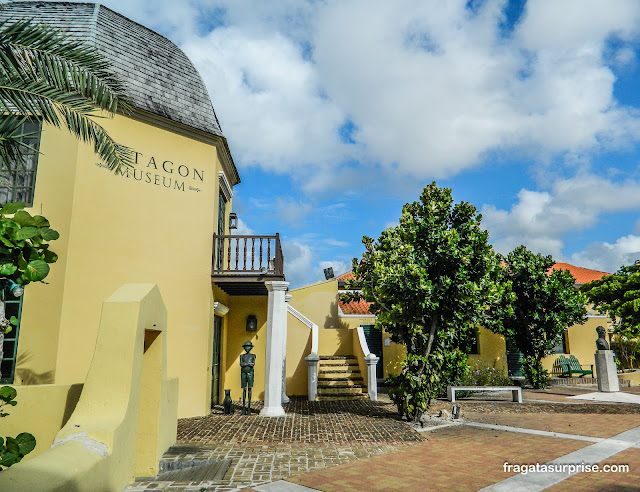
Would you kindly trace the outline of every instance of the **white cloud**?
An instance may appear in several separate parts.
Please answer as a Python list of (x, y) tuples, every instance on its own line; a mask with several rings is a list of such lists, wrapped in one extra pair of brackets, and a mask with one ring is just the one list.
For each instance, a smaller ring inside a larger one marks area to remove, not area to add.
[(618, 212), (640, 208), (640, 182), (628, 181), (619, 183), (597, 176), (585, 174), (570, 179), (558, 180), (552, 186), (550, 191), (532, 191), (523, 189), (518, 194), (518, 200), (509, 211), (497, 209), (494, 205), (484, 205), (481, 210), (483, 217), (483, 226), (487, 228), (497, 251), (505, 253), (522, 243), (533, 250), (559, 258), (562, 256), (563, 240), (567, 233), (585, 230), (597, 225), (601, 214), (608, 212)]
[[(485, 152), (497, 149), (527, 149), (537, 155), (571, 151), (580, 152), (606, 145), (621, 145), (626, 138), (637, 139), (640, 132), (635, 115), (617, 106), (613, 97), (614, 76), (602, 56), (604, 41), (612, 34), (637, 35), (640, 3), (626, 2), (635, 12), (624, 11), (623, 29), (609, 16), (574, 16), (570, 24), (579, 23), (573, 45), (568, 48), (561, 39), (537, 47), (530, 32), (536, 32), (541, 12), (530, 12), (511, 38), (500, 37), (498, 26), (502, 19), (500, 7), (504, 2), (488, 1), (483, 3), (478, 15), (472, 15), (463, 2), (404, 2), (405, 10), (390, 2), (355, 0), (347, 2), (332, 2), (320, 12), (315, 40), (318, 67), (330, 97), (351, 116), (358, 128), (354, 138), (363, 145), (369, 156), (400, 172), (421, 176), (451, 176), (480, 162)], [(547, 28), (538, 31), (547, 36)]]
[(240, 218), (238, 218), (238, 228), (234, 230), (232, 230), (231, 234), (238, 235), (253, 235), (254, 231)]
[(334, 276), (337, 276), (350, 270), (351, 270), (351, 265), (343, 261), (335, 260), (328, 261), (319, 261), (318, 268), (319, 276), (324, 280), (324, 269), (329, 268), (329, 267), (333, 268)]
[(284, 240), (282, 245), (284, 260), (284, 269), (287, 281), (290, 283), (290, 288), (298, 287), (313, 282), (317, 275), (313, 271), (312, 265), (313, 257), (312, 249), (308, 246), (297, 241), (288, 241)]
[(590, 244), (582, 251), (575, 253), (571, 256), (571, 261), (577, 265), (584, 267), (610, 272), (614, 272), (620, 268), (620, 266), (633, 264), (636, 260), (640, 260), (640, 236), (634, 235), (629, 235), (619, 238), (616, 242), (612, 244), (605, 242), (595, 242)]
[(215, 108), (236, 159), (244, 164), (258, 164), (277, 173), (298, 170), (310, 164), (338, 163), (349, 155), (349, 148), (339, 141), (338, 129), (344, 120), (344, 113), (339, 107), (322, 95), (322, 87), (313, 63), (304, 59), (301, 47), (291, 39), (277, 32), (255, 35), (235, 26), (217, 28), (205, 37), (192, 40), (183, 44), (184, 49), (199, 69), (208, 87)]
[[(190, 0), (183, 2), (159, 0), (151, 4), (138, 1), (106, 0), (108, 6), (170, 36), (187, 52), (203, 76), (237, 163), (244, 168), (251, 164), (295, 176), (309, 193), (361, 182), (362, 170), (343, 165), (347, 160), (378, 164), (394, 175), (427, 179), (451, 176), (481, 163), (489, 151), (525, 153), (530, 159), (568, 153), (576, 159), (591, 151), (631, 145), (640, 138), (639, 114), (617, 103), (613, 90), (616, 79), (611, 67), (632, 62), (640, 27), (640, 4), (635, 0), (540, 0), (527, 2), (526, 11), (512, 33), (501, 32), (506, 0), (478, 1), (472, 13), (465, 0), (404, 0), (401, 4), (380, 0), (348, 0), (323, 2), (280, 0), (266, 3), (241, 0)], [(352, 144), (343, 143), (338, 131), (347, 119), (353, 123)], [(615, 50), (607, 42), (612, 39), (617, 39)]]

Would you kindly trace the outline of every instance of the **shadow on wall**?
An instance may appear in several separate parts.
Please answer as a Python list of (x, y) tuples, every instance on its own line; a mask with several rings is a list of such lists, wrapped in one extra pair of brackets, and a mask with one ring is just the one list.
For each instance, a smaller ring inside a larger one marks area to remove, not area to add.
[(341, 321), (338, 314), (338, 305), (337, 301), (330, 303), (329, 314), (326, 316), (323, 328), (328, 329), (335, 329), (348, 328), (348, 324)]
[(33, 355), (26, 350), (19, 358), (17, 362), (16, 375), (15, 380), (19, 380), (21, 385), (27, 385), (50, 384), (54, 383), (54, 371), (49, 371), (38, 373), (28, 368), (22, 367), (28, 364), (33, 359)]
[[(286, 382), (287, 395), (294, 396), (301, 396), (308, 395), (308, 369), (305, 357), (307, 355), (311, 352), (311, 334), (303, 350), (301, 357), (296, 358), (297, 362), (293, 375), (287, 377)], [(290, 375), (291, 371), (290, 365), (296, 361), (287, 359), (287, 373)]]

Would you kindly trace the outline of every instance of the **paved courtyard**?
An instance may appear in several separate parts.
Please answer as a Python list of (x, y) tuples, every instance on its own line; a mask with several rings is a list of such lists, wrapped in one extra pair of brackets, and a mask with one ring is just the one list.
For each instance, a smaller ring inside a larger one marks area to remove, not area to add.
[[(609, 490), (640, 491), (640, 405), (590, 402), (568, 398), (585, 392), (584, 388), (556, 388), (544, 391), (524, 391), (524, 404), (511, 403), (506, 397), (464, 399), (459, 402), (463, 423), (442, 427), (443, 421), (434, 418), (425, 429), (415, 429), (398, 418), (394, 406), (387, 401), (308, 402), (302, 398), (294, 398), (285, 406), (286, 416), (278, 418), (258, 418), (261, 403), (254, 404), (252, 416), (223, 415), (221, 407), (215, 408), (209, 416), (179, 420), (178, 445), (164, 460), (181, 462), (229, 459), (231, 464), (223, 477), (212, 480), (161, 481), (155, 480), (140, 481), (130, 485), (126, 492), (158, 491), (179, 492), (237, 490), (277, 491), (282, 490), (364, 491), (409, 490), (544, 490)], [(525, 475), (505, 470), (505, 464), (545, 464), (553, 460), (563, 463), (629, 464), (629, 471), (624, 473), (530, 474)], [(451, 409), (451, 402), (438, 401), (433, 404), (430, 413)], [(629, 394), (640, 395), (634, 388)]]

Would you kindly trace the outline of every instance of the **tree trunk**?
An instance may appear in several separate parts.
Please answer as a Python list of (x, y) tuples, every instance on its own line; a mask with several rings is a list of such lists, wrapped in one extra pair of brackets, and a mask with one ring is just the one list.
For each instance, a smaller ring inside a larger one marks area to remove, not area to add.
[(437, 317), (435, 314), (431, 321), (431, 325), (430, 330), (428, 343), (426, 351), (426, 353), (424, 353), (424, 356), (428, 356), (430, 354), (433, 342), (434, 342), (435, 335), (437, 324)]

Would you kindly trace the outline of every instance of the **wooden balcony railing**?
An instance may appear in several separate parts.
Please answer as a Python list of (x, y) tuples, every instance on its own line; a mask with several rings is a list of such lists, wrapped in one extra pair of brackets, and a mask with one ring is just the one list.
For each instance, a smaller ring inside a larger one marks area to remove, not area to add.
[(270, 236), (264, 235), (220, 235), (214, 234), (212, 265), (212, 274), (249, 274), (284, 275), (284, 263), (279, 234)]

